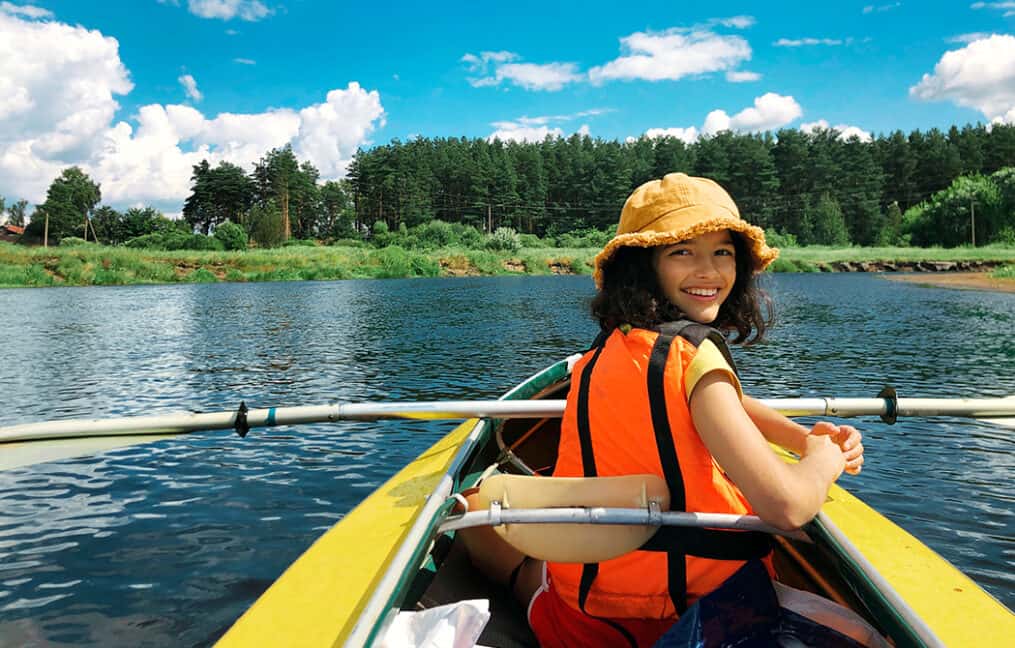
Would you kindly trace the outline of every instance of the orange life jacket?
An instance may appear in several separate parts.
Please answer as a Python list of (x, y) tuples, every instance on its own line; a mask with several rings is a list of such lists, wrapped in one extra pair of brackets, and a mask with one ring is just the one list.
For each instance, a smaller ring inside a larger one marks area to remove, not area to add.
[[(682, 320), (662, 325), (659, 332), (633, 328), (627, 335), (616, 329), (573, 366), (571, 387), (563, 417), (558, 457), (553, 476), (586, 477), (652, 473), (665, 478), (671, 495), (671, 511), (753, 514), (744, 494), (725, 476), (700, 438), (691, 420), (683, 374), (704, 338), (712, 339), (735, 369), (722, 336), (715, 329)], [(596, 617), (629, 618), (671, 618), (679, 615), (696, 600), (719, 586), (748, 560), (764, 558), (771, 575), (771, 539), (763, 533), (663, 526), (640, 550), (598, 564), (548, 563), (554, 589), (570, 605)]]

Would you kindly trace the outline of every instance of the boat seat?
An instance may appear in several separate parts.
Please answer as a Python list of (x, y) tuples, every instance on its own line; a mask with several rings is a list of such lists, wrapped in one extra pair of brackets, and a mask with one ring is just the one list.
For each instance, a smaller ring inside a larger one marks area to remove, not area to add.
[[(646, 509), (651, 501), (657, 503), (661, 512), (669, 510), (670, 496), (665, 482), (660, 476), (648, 474), (611, 477), (581, 478), (546, 477), (499, 474), (485, 479), (479, 487), (479, 505), (487, 510), (495, 500), (504, 509), (519, 509), (595, 507)], [(647, 525), (584, 524), (554, 523), (550, 524), (507, 524), (494, 527), (495, 531), (506, 541), (524, 554), (538, 559), (559, 562), (592, 563), (611, 559), (637, 549), (653, 536), (659, 527)]]

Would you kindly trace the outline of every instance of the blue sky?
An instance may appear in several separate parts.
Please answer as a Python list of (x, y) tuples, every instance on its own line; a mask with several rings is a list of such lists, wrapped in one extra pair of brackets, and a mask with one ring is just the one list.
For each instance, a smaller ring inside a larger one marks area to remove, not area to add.
[(528, 139), (581, 132), (610, 140), (669, 133), (690, 141), (725, 128), (741, 131), (829, 126), (862, 135), (1015, 118), (1015, 2), (696, 3), (692, 8), (669, 2), (508, 3), (343, 3), (312, 0), (39, 0), (35, 3), (0, 1), (0, 195), (40, 202), (50, 181), (66, 166), (77, 163), (102, 183), (105, 201), (118, 206), (144, 203), (177, 213), (189, 189), (190, 166), (204, 157), (249, 165), (269, 148), (291, 142), (300, 157), (313, 160), (325, 177), (340, 177), (357, 147), (423, 135)]

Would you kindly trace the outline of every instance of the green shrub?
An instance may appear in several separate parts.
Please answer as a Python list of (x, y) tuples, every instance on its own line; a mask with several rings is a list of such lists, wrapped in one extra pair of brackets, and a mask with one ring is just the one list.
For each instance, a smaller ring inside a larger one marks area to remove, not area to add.
[(397, 245), (393, 245), (379, 250), (373, 254), (373, 258), (377, 263), (378, 267), (376, 277), (381, 278), (430, 277), (439, 276), (440, 267), (437, 261), (417, 252), (409, 251)]
[(248, 244), (248, 236), (243, 227), (230, 221), (226, 221), (215, 228), (214, 237), (221, 242), (225, 250), (243, 250), (247, 248)]
[(216, 238), (199, 234), (190, 234), (176, 230), (147, 234), (132, 238), (125, 243), (126, 247), (141, 249), (155, 249), (169, 251), (186, 250), (223, 251), (224, 247), (222, 242)]
[(413, 228), (413, 234), (417, 237), (420, 247), (424, 249), (434, 249), (452, 246), (459, 243), (459, 238), (450, 223), (438, 220), (434, 220)]
[(82, 238), (73, 236), (68, 236), (62, 238), (59, 243), (59, 246), (64, 247), (68, 247), (88, 245), (93, 245), (93, 242), (87, 241)]
[(186, 281), (194, 283), (214, 283), (218, 281), (218, 279), (214, 273), (205, 268), (198, 268), (186, 275)]
[(560, 234), (556, 236), (556, 246), (564, 248), (602, 248), (609, 240), (613, 238), (613, 232), (609, 230), (604, 231), (593, 228), (583, 228)]
[(539, 239), (539, 237), (533, 234), (519, 234), (519, 241), (522, 248), (540, 248), (545, 246), (544, 242)]
[(486, 236), (473, 226), (457, 223), (455, 224), (458, 240), (458, 244), (463, 247), (470, 249), (482, 249), (486, 243)]
[(383, 220), (378, 220), (373, 223), (372, 227), (372, 231), (373, 235), (386, 234), (390, 233), (390, 229), (387, 223)]
[(765, 232), (765, 240), (768, 245), (772, 247), (781, 248), (798, 247), (798, 241), (795, 235), (790, 233), (780, 232), (774, 229), (767, 229)]
[(513, 228), (505, 227), (498, 227), (486, 242), (486, 247), (491, 250), (510, 251), (516, 251), (521, 248), (521, 242), (517, 233)]
[(368, 246), (362, 239), (344, 238), (333, 240), (330, 245), (333, 247), (343, 247), (362, 248)]

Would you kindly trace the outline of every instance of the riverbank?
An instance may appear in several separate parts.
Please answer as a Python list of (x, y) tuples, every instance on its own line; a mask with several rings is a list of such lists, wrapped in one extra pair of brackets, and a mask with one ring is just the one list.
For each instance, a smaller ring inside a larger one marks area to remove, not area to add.
[[(24, 287), (275, 281), (458, 276), (590, 274), (597, 248), (524, 248), (515, 252), (453, 248), (419, 251), (393, 246), (379, 249), (367, 246), (302, 246), (229, 252), (148, 250), (90, 244), (71, 247), (29, 247), (0, 242), (0, 287)], [(977, 248), (786, 248), (771, 269), (776, 272), (889, 272), (905, 271), (943, 273), (954, 271), (990, 271), (996, 275), (1007, 265), (1015, 265), (1015, 248), (988, 246)]]
[(899, 281), (934, 287), (970, 290), (983, 290), (999, 292), (1010, 292), (1015, 293), (1015, 277), (1005, 277), (995, 276), (987, 272), (954, 272), (956, 273), (926, 274), (885, 274), (884, 278), (894, 281)]

